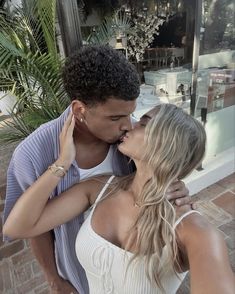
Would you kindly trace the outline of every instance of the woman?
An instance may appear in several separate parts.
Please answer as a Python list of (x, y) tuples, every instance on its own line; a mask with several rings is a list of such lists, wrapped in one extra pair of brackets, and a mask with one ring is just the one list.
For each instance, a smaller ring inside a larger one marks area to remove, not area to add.
[[(38, 235), (70, 220), (90, 207), (90, 212), (78, 234), (75, 246), (78, 257), (86, 272), (91, 294), (121, 293), (136, 294), (165, 293), (169, 294), (175, 293), (187, 269), (190, 269), (191, 283), (191, 293), (202, 294), (225, 294), (234, 293), (234, 285), (233, 274), (229, 264), (226, 247), (222, 237), (198, 212), (187, 208), (179, 208), (176, 215), (174, 207), (165, 197), (166, 191), (174, 180), (185, 178), (201, 161), (204, 155), (206, 137), (204, 129), (199, 122), (175, 106), (169, 104), (165, 104), (152, 110), (142, 117), (133, 130), (127, 133), (119, 146), (120, 151), (131, 158), (135, 162), (137, 169), (135, 174), (122, 178), (116, 178), (108, 176), (102, 176), (88, 180), (74, 186), (55, 199), (48, 201), (52, 192), (61, 179), (50, 168), (20, 197), (9, 216), (3, 228), (3, 233), (14, 238), (26, 238)], [(70, 115), (65, 124), (60, 138), (61, 152), (56, 164), (68, 169), (75, 156), (73, 141), (74, 118)]]

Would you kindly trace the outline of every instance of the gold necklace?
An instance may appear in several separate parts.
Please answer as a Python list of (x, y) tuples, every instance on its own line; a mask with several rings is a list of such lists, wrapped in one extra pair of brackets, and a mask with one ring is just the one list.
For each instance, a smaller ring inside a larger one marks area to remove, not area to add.
[(131, 198), (132, 198), (134, 203), (133, 204), (134, 207), (140, 208), (141, 206), (136, 200), (134, 194), (135, 193), (131, 190), (126, 190), (132, 195)]

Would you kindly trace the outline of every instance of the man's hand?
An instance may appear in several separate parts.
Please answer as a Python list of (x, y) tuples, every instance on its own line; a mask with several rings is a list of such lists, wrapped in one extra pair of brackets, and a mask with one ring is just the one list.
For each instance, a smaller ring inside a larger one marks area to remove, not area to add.
[[(167, 192), (167, 199), (173, 202), (178, 206), (182, 206), (187, 204), (192, 205), (192, 199), (189, 195), (189, 191), (185, 185), (183, 181), (177, 181), (173, 183), (172, 183), (168, 189)], [(193, 206), (192, 207), (193, 209)]]
[(50, 294), (80, 294), (77, 291), (68, 281), (62, 279), (62, 278), (56, 281), (54, 281), (49, 283), (50, 287)]

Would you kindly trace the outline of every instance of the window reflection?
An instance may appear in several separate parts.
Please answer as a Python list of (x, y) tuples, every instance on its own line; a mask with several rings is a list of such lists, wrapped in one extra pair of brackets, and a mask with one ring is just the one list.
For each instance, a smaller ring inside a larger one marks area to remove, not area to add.
[[(192, 66), (193, 46), (195, 27), (195, 7), (196, 1), (177, 0), (173, 1), (158, 0), (144, 1), (104, 1), (83, 1), (79, 3), (82, 22), (81, 27), (84, 45), (92, 43), (99, 44), (108, 44), (120, 51), (135, 65), (139, 73), (142, 84), (142, 88), (150, 86), (154, 90), (150, 94), (155, 96), (158, 101), (174, 103), (184, 108), (189, 112), (191, 95), (195, 95), (195, 87), (192, 94)], [(234, 8), (235, 4), (233, 0), (203, 0), (202, 5), (202, 19), (200, 27), (200, 52), (197, 75), (196, 98), (196, 108), (195, 115), (200, 116), (204, 108), (209, 112), (216, 111), (234, 104), (234, 89), (235, 47)], [(147, 93), (144, 101), (147, 101)], [(150, 101), (154, 98), (149, 96)]]
[(223, 1), (215, 0), (203, 0), (202, 15), (202, 19), (200, 41), (200, 51), (199, 62), (198, 79), (197, 96), (196, 113), (198, 114), (201, 108), (207, 107), (208, 112), (217, 111), (235, 104), (235, 32), (234, 19), (235, 5), (234, 1), (227, 0)]

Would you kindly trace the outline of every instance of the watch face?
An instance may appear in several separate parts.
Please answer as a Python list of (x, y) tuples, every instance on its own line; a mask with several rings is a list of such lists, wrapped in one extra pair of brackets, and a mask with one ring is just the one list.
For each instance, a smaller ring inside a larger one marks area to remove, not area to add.
[(64, 171), (60, 169), (56, 168), (55, 169), (55, 174), (60, 177), (63, 177), (64, 175)]
[(54, 165), (51, 165), (49, 168), (54, 175), (58, 177), (63, 177), (65, 174), (66, 173), (63, 167), (58, 166)]

